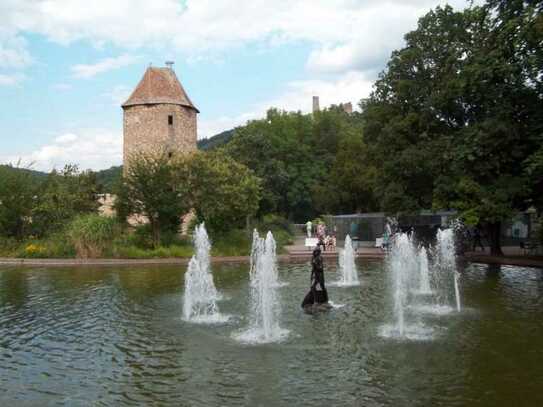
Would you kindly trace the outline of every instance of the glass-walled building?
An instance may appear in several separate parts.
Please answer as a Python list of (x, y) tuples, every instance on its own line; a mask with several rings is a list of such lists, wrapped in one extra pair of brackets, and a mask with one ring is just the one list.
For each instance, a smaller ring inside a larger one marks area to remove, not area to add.
[[(323, 217), (328, 228), (328, 233), (335, 233), (338, 241), (342, 242), (347, 234), (360, 245), (365, 246), (374, 246), (377, 238), (382, 238), (385, 229), (385, 225), (391, 220), (383, 212), (365, 213), (330, 216)], [(448, 225), (449, 221), (453, 219), (458, 213), (454, 211), (440, 211), (436, 212), (426, 211), (422, 211), (418, 215), (402, 216), (396, 219), (399, 228), (403, 231), (415, 230), (420, 239), (431, 238), (435, 233), (439, 227)]]
[[(335, 233), (337, 240), (342, 244), (347, 234), (360, 246), (374, 246), (376, 239), (382, 237), (387, 223), (391, 220), (382, 212), (366, 213), (325, 216), (324, 220), (327, 226), (327, 234)], [(416, 234), (418, 239), (425, 241), (430, 241), (434, 239), (438, 228), (448, 226), (450, 221), (457, 217), (457, 211), (422, 211), (418, 214), (402, 216), (395, 219), (400, 230), (404, 232), (413, 230)], [(519, 213), (509, 221), (502, 223), (502, 246), (519, 246), (523, 242), (533, 239), (535, 219), (533, 212), (527, 211)], [(482, 230), (483, 243), (487, 246), (486, 231)]]

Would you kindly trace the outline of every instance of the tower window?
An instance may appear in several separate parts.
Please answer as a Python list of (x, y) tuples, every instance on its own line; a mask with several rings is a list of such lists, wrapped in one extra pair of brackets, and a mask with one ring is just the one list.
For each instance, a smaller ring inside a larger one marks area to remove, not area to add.
[(173, 115), (168, 115), (168, 125), (173, 125)]
[(173, 154), (173, 152), (168, 152), (168, 158), (172, 158)]

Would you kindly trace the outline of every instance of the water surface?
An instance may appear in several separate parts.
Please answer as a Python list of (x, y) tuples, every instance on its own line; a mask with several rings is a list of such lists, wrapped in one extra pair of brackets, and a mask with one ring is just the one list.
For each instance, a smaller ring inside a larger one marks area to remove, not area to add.
[[(248, 345), (237, 342), (234, 337), (249, 324), (248, 265), (213, 265), (215, 283), (225, 299), (218, 303), (221, 312), (232, 316), (226, 324), (210, 326), (186, 323), (182, 319), (183, 267), (131, 268), (0, 268), (0, 405), (77, 405), (276, 406), (543, 406), (543, 270), (504, 266), (470, 265), (462, 272), (461, 283), (464, 312), (424, 316), (420, 322), (434, 330), (433, 339), (423, 341), (393, 340), (381, 337), (378, 332), (392, 319), (392, 304), (389, 293), (389, 278), (381, 262), (357, 262), (361, 285), (357, 287), (328, 287), (331, 301), (345, 305), (326, 314), (314, 316), (304, 314), (299, 307), (309, 283), (309, 264), (280, 264), (280, 280), (289, 283), (279, 289), (282, 301), (281, 327), (290, 331), (283, 343)], [(328, 265), (327, 282), (335, 280), (334, 266)]]

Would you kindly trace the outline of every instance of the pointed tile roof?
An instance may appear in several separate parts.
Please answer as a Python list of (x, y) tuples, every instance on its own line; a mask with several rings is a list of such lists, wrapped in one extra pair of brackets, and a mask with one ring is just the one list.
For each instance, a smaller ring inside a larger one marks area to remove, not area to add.
[(185, 106), (194, 109), (198, 114), (199, 111), (192, 103), (179, 81), (174, 71), (170, 68), (149, 67), (146, 71), (143, 77), (129, 98), (122, 105), (123, 108), (128, 106), (154, 104), (175, 104)]

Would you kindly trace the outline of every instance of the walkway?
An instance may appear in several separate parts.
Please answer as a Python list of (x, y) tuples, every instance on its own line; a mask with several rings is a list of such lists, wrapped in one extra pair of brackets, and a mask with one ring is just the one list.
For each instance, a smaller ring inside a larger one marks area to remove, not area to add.
[(468, 252), (464, 253), (464, 258), (469, 261), (473, 262), (493, 264), (512, 265), (527, 267), (534, 267), (543, 268), (543, 256), (524, 254), (524, 251), (518, 247), (502, 247), (502, 251), (504, 252), (504, 256), (495, 256), (490, 254), (488, 249), (484, 251)]
[[(298, 235), (295, 238), (294, 244), (284, 247), (286, 251), (291, 259), (311, 259), (313, 247), (307, 247), (304, 245), (305, 241), (305, 236)], [(356, 250), (356, 258), (373, 258), (380, 259), (385, 257), (385, 253), (380, 248), (368, 247), (361, 247)], [(336, 249), (323, 251), (322, 254), (325, 259), (337, 259), (341, 246)]]
[[(165, 258), (143, 259), (77, 259), (73, 258), (57, 259), (0, 258), (0, 266), (34, 266), (47, 267), (70, 266), (142, 266), (165, 265), (187, 265), (190, 258)], [(543, 268), (543, 256), (536, 256), (524, 255), (518, 247), (503, 247), (505, 256), (491, 256), (488, 251), (466, 252), (464, 258), (468, 261), (473, 262)], [(277, 256), (279, 262), (308, 261), (312, 255), (312, 248), (305, 247), (302, 239), (297, 239), (293, 245), (284, 247), (287, 253)], [(386, 255), (380, 248), (362, 247), (356, 251), (356, 258), (377, 259), (383, 259)], [(231, 257), (212, 257), (211, 262), (216, 263), (245, 263), (249, 261), (249, 256), (233, 256)], [(323, 257), (329, 261), (337, 261), (339, 250), (323, 251)]]

